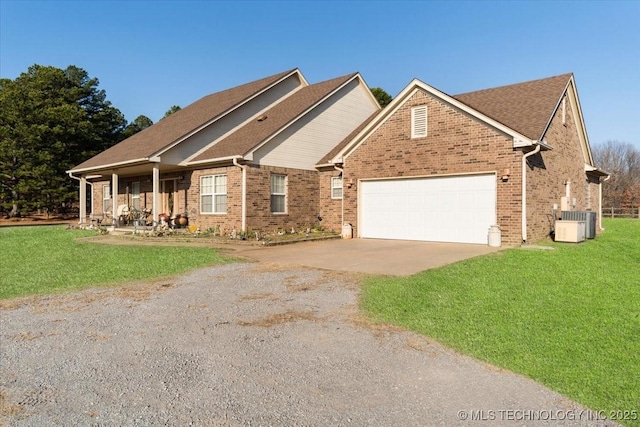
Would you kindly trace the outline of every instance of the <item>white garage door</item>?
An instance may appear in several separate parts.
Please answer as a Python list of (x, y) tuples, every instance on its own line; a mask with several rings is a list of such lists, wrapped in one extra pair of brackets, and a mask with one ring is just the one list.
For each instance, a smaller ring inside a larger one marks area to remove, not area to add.
[(487, 244), (488, 227), (496, 224), (496, 178), (494, 174), (423, 178), (364, 181), (360, 183), (360, 214), (359, 219), (360, 237), (371, 238)]

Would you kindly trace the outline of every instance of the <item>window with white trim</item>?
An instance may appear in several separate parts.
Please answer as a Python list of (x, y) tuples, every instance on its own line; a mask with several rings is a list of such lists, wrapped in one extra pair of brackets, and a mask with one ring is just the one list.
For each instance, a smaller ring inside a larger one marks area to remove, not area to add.
[(217, 214), (226, 213), (227, 209), (227, 175), (209, 175), (207, 176), (202, 176), (200, 181), (200, 209), (201, 213), (215, 213)]
[(411, 108), (411, 138), (421, 138), (427, 136), (427, 105), (419, 106)]
[(103, 212), (105, 213), (110, 211), (111, 207), (111, 188), (110, 184), (106, 184), (103, 188)]
[(140, 210), (140, 182), (132, 182), (131, 186), (132, 202), (132, 207), (137, 210)]
[(343, 180), (342, 176), (339, 176), (335, 177), (331, 177), (331, 198), (334, 199), (342, 199), (343, 195)]
[(275, 175), (271, 175), (271, 213), (286, 213), (286, 175), (277, 175), (273, 174)]

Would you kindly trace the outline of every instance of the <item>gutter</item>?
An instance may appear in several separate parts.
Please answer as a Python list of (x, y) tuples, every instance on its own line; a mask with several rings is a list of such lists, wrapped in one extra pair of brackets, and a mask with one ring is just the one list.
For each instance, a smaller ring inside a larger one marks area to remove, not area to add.
[(527, 221), (526, 217), (527, 209), (526, 201), (527, 203), (526, 190), (526, 170), (527, 158), (540, 152), (541, 146), (538, 141), (534, 141), (535, 146), (536, 148), (532, 151), (523, 155), (522, 162), (522, 180), (521, 178), (522, 186), (522, 217), (521, 221), (522, 225), (522, 242), (526, 244), (527, 238)]
[(209, 164), (213, 165), (213, 164), (226, 162), (230, 160), (234, 161), (234, 165), (236, 159), (243, 159), (243, 156), (233, 155), (234, 156), (229, 156), (212, 159), (208, 159), (196, 161), (187, 161), (181, 162), (177, 165), (186, 167), (193, 166), (197, 166), (205, 164)]
[(68, 173), (69, 177), (78, 181), (80, 181), (80, 178), (73, 175), (73, 173), (70, 169), (68, 172), (67, 170), (67, 175)]
[(241, 210), (241, 231), (246, 233), (246, 181), (247, 169), (246, 165), (242, 165), (238, 163), (238, 158), (234, 156), (233, 160), (233, 164), (238, 167), (242, 170), (242, 191), (241, 189), (242, 194), (241, 199), (242, 197)]
[[(146, 158), (141, 158), (129, 160), (113, 163), (78, 169), (72, 169), (65, 172), (70, 173), (74, 172), (77, 173), (102, 170), (105, 171), (118, 167), (135, 166), (139, 164), (144, 164), (147, 162), (154, 162), (153, 158), (149, 157), (144, 157)], [(71, 178), (77, 179), (75, 176)]]

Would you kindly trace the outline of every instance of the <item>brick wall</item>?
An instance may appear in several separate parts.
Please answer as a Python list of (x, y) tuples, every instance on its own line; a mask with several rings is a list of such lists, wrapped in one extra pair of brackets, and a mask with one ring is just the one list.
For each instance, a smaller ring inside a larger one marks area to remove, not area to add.
[[(344, 196), (345, 222), (352, 223), (357, 234), (357, 183), (358, 179), (409, 176), (428, 176), (480, 172), (497, 172), (497, 219), (502, 231), (502, 239), (504, 244), (520, 244), (521, 237), (521, 152), (513, 149), (512, 138), (492, 128), (422, 91), (418, 91), (360, 146), (345, 159), (345, 183)], [(411, 106), (428, 105), (428, 137), (411, 139)], [(509, 169), (509, 179), (503, 182), (500, 177), (505, 169)], [(355, 184), (350, 189), (347, 185), (352, 179)]]
[(597, 185), (589, 182), (584, 170), (584, 158), (570, 101), (567, 98), (566, 105), (565, 123), (562, 119), (562, 107), (558, 109), (544, 138), (553, 149), (549, 151), (543, 151), (533, 156), (528, 159), (527, 181), (527, 222), (528, 242), (534, 242), (548, 238), (554, 226), (554, 220), (552, 210), (553, 204), (557, 204), (559, 211), (561, 206), (561, 197), (565, 196), (566, 184), (569, 180), (570, 200), (576, 199), (576, 206), (571, 210), (590, 210), (598, 211), (598, 192)]
[[(280, 230), (301, 230), (320, 223), (318, 218), (320, 214), (319, 201), (319, 172), (266, 166), (247, 165), (247, 199), (246, 226), (249, 231), (273, 232)], [(242, 171), (236, 165), (165, 174), (161, 174), (159, 179), (171, 181), (169, 185), (173, 186), (174, 214), (188, 213), (189, 223), (202, 229), (219, 227), (222, 232), (229, 233), (234, 229), (240, 231), (242, 227)], [(200, 178), (205, 175), (220, 175), (227, 175), (227, 212), (219, 214), (200, 213)], [(119, 178), (119, 193), (115, 205), (126, 204), (132, 205), (131, 190), (131, 182), (140, 181), (140, 209), (152, 208), (153, 199), (151, 174), (142, 176)], [(271, 213), (271, 174), (281, 174), (287, 176), (287, 211), (284, 215)], [(106, 180), (94, 183), (94, 212), (100, 215), (103, 211), (102, 189), (111, 182)], [(159, 210), (163, 211), (161, 201)]]
[[(195, 170), (191, 172), (189, 187), (187, 191), (187, 201), (189, 217), (189, 224), (198, 226), (202, 230), (219, 227), (220, 230), (227, 233), (234, 229), (240, 232), (242, 223), (242, 172), (237, 166), (226, 166), (224, 167), (210, 168)], [(201, 177), (210, 175), (227, 175), (227, 208), (226, 213), (200, 213), (200, 197)]]
[(339, 176), (340, 172), (334, 169), (323, 171), (321, 171), (319, 175), (319, 191), (320, 215), (323, 219), (320, 224), (326, 230), (332, 230), (337, 232), (341, 232), (342, 222), (342, 199), (332, 199), (331, 194), (331, 178)]
[(97, 182), (93, 182), (93, 192), (92, 196), (93, 198), (93, 213), (96, 215), (102, 215), (104, 211), (103, 196), (103, 190), (104, 186), (109, 184), (109, 181), (101, 181)]
[[(252, 231), (258, 231), (272, 233), (279, 230), (302, 230), (317, 224), (320, 212), (319, 205), (319, 175), (317, 171), (312, 171), (266, 166), (248, 165), (247, 174), (247, 230)], [(286, 196), (287, 212), (283, 214), (271, 213), (271, 178), (272, 174), (286, 175), (287, 185)]]

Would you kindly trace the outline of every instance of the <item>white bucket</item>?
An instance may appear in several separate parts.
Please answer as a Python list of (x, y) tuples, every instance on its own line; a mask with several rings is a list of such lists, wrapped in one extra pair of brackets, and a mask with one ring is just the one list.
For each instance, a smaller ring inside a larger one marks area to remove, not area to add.
[(500, 228), (496, 225), (489, 227), (488, 238), (488, 245), (491, 247), (500, 247), (501, 245), (501, 232)]
[(342, 238), (345, 239), (351, 239), (353, 236), (353, 229), (351, 225), (345, 223), (342, 227)]

